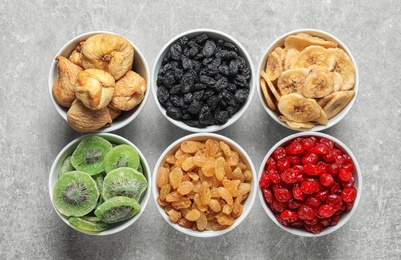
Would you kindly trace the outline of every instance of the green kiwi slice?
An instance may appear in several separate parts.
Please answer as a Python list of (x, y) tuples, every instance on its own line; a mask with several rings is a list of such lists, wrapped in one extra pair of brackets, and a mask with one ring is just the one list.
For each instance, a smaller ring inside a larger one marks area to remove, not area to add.
[(78, 217), (86, 215), (90, 212), (96, 207), (98, 199), (100, 195), (99, 191), (95, 182), (90, 175), (84, 172), (80, 171), (72, 171), (64, 174), (60, 176), (56, 183), (54, 187), (53, 194), (53, 202), (57, 210), (62, 214), (66, 216), (73, 216)]
[(61, 168), (60, 166), (59, 176), (60, 176), (65, 173), (70, 172), (75, 170), (74, 166), (71, 163), (71, 156), (67, 156), (69, 157), (66, 157), (62, 163)]
[(109, 172), (104, 179), (103, 184), (103, 188), (102, 195), (104, 200), (106, 201), (111, 198), (117, 196), (124, 196), (135, 199), (139, 201), (142, 193), (147, 189), (148, 183), (146, 179), (143, 174), (132, 168), (126, 167), (121, 167), (116, 169)]
[(132, 146), (124, 144), (122, 144), (114, 147), (105, 155), (104, 162), (104, 168), (106, 173), (110, 172), (112, 170), (122, 167), (130, 167), (135, 169), (139, 169), (138, 168), (140, 164), (140, 158), (138, 153)]
[(141, 208), (140, 204), (135, 199), (122, 196), (117, 196), (107, 200), (96, 209), (94, 213), (99, 218), (104, 222), (109, 223), (115, 223), (123, 221), (128, 219), (134, 216), (140, 212)]
[(91, 217), (91, 219), (87, 219), (83, 217), (70, 217), (69, 219), (69, 223), (78, 229), (93, 232), (98, 232), (103, 231), (109, 228), (111, 225), (100, 220), (99, 218), (95, 217)]
[(104, 171), (104, 167), (103, 162), (104, 162), (104, 158), (108, 151), (112, 148), (112, 144), (104, 138), (96, 136), (91, 136), (83, 139), (78, 145), (71, 157), (71, 163), (77, 170), (86, 172), (91, 175), (95, 175)]

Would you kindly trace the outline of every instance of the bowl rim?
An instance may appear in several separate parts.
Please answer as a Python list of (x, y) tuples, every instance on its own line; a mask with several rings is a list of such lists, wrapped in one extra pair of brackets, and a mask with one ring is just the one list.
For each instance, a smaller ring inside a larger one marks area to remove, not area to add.
[[(153, 196), (153, 200), (156, 205), (156, 207), (162, 218), (172, 227), (181, 233), (194, 237), (207, 238), (220, 236), (231, 231), (241, 224), (246, 218), (252, 209), (255, 201), (258, 187), (257, 172), (250, 157), (244, 149), (237, 143), (233, 140), (225, 136), (214, 133), (194, 133), (181, 137), (172, 143), (162, 152), (157, 161), (153, 170), (152, 192)], [(165, 158), (173, 149), (177, 149), (182, 142), (188, 140), (206, 140), (211, 138), (224, 141), (229, 145), (231, 149), (238, 151), (241, 157), (246, 160), (252, 172), (251, 190), (249, 195), (245, 202), (248, 206), (243, 211), (240, 217), (236, 219), (233, 225), (225, 229), (216, 231), (211, 230), (197, 231), (192, 230), (171, 222), (164, 210), (157, 202), (157, 198), (159, 194), (159, 189), (157, 186), (157, 172)]]
[[(127, 228), (137, 221), (142, 214), (143, 214), (151, 196), (152, 172), (147, 161), (145, 157), (138, 147), (134, 145), (131, 141), (121, 136), (111, 133), (90, 133), (78, 137), (68, 143), (58, 154), (54, 160), (51, 167), (48, 181), (48, 185), (50, 200), (54, 210), (60, 218), (65, 224), (81, 233), (96, 236), (101, 236), (113, 234), (117, 233)], [(97, 233), (78, 229), (70, 224), (67, 218), (60, 213), (55, 206), (53, 200), (53, 191), (55, 183), (53, 180), (55, 175), (59, 175), (56, 172), (58, 166), (61, 162), (60, 160), (68, 156), (65, 154), (68, 150), (77, 148), (76, 147), (85, 137), (96, 136), (102, 137), (110, 141), (110, 139), (118, 140), (120, 142), (117, 144), (127, 144), (133, 147), (138, 153), (141, 159), (143, 166), (146, 170), (146, 178), (148, 182), (148, 186), (145, 192), (143, 193), (141, 203), (140, 201), (141, 208), (140, 212), (132, 218), (121, 223), (116, 226), (106, 230)]]
[[(332, 34), (322, 30), (310, 28), (304, 28), (287, 32), (276, 38), (267, 48), (263, 53), (259, 61), (257, 68), (257, 79), (256, 83), (259, 100), (267, 113), (269, 114), (272, 119), (284, 127), (291, 130), (299, 132), (313, 132), (322, 131), (331, 127), (335, 125), (341, 121), (349, 112), (353, 106), (357, 98), (359, 90), (359, 70), (356, 62), (354, 57), (352, 53), (348, 48), (342, 41)], [(354, 66), (355, 70), (355, 84), (353, 90), (355, 91), (355, 95), (347, 105), (334, 117), (330, 119), (327, 125), (316, 125), (311, 129), (295, 129), (290, 127), (286, 124), (279, 120), (277, 114), (268, 107), (265, 100), (261, 89), (259, 80), (261, 76), (260, 72), (265, 66), (268, 54), (273, 51), (274, 47), (283, 46), (283, 44), (279, 44), (288, 36), (298, 33), (308, 33), (314, 36), (318, 36), (328, 40), (331, 40), (337, 42), (339, 47), (345, 51), (349, 56)]]
[(52, 87), (57, 74), (58, 73), (54, 74), (54, 71), (57, 71), (57, 62), (55, 58), (58, 56), (62, 56), (67, 57), (63, 55), (63, 54), (67, 48), (75, 42), (85, 40), (91, 36), (98, 34), (113, 34), (122, 36), (132, 44), (135, 51), (135, 57), (139, 56), (139, 59), (143, 62), (144, 71), (146, 75), (145, 79), (147, 84), (147, 89), (145, 93), (144, 97), (140, 104), (134, 108), (132, 114), (128, 116), (128, 117), (121, 121), (114, 122), (109, 126), (101, 128), (95, 131), (87, 132), (88, 133), (103, 133), (115, 131), (122, 128), (130, 123), (139, 115), (143, 108), (145, 106), (150, 94), (149, 87), (150, 89), (150, 71), (145, 57), (139, 48), (130, 40), (124, 35), (109, 31), (98, 30), (100, 31), (91, 31), (80, 34), (76, 36), (71, 39), (61, 47), (51, 61), (48, 76), (48, 84), (50, 97), (53, 104), (60, 116), (67, 122), (67, 112), (64, 110), (68, 108), (62, 106), (57, 103), (52, 93)]
[[(162, 46), (157, 55), (154, 62), (151, 77), (151, 88), (153, 98), (160, 112), (169, 122), (178, 127), (187, 131), (195, 133), (207, 133), (219, 131), (228, 127), (238, 121), (247, 110), (251, 104), (255, 91), (255, 68), (251, 57), (245, 47), (236, 39), (232, 36), (224, 32), (215, 29), (205, 28), (197, 28), (182, 32), (174, 36)], [(162, 107), (157, 98), (157, 75), (163, 58), (169, 47), (180, 38), (184, 36), (193, 35), (198, 33), (214, 34), (210, 37), (215, 39), (214, 35), (219, 35), (229, 40), (235, 44), (243, 55), (251, 71), (251, 78), (249, 84), (249, 94), (247, 100), (237, 112), (223, 125), (214, 125), (203, 128), (194, 127), (187, 125), (181, 121), (170, 118), (166, 113), (166, 109)]]
[(335, 142), (335, 146), (339, 147), (347, 153), (352, 159), (355, 167), (355, 171), (354, 175), (355, 179), (355, 184), (354, 186), (357, 190), (357, 195), (353, 205), (352, 209), (344, 214), (341, 218), (337, 225), (324, 228), (319, 234), (314, 234), (304, 230), (289, 227), (285, 227), (285, 226), (279, 223), (275, 216), (269, 208), (266, 203), (262, 192), (260, 186), (258, 186), (258, 193), (259, 199), (265, 212), (274, 223), (282, 229), (292, 234), (304, 237), (316, 237), (323, 236), (327, 235), (336, 231), (346, 224), (351, 218), (357, 209), (359, 205), (361, 198), (363, 188), (362, 183), (362, 173), (358, 162), (355, 156), (349, 148), (343, 142), (336, 138), (330, 135), (319, 132), (310, 131), (306, 132), (301, 132), (293, 134), (282, 139), (273, 146), (267, 153), (263, 159), (259, 168), (258, 175), (258, 180), (259, 180), (264, 170), (265, 163), (275, 149), (299, 137), (304, 137), (313, 136), (326, 138)]

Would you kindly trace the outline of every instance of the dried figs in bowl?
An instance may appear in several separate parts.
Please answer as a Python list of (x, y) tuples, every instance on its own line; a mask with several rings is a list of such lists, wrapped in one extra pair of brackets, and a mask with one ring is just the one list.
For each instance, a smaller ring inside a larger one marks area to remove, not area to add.
[(152, 94), (161, 113), (173, 124), (185, 130), (192, 132), (214, 132), (226, 128), (238, 120), (245, 112), (249, 106), (254, 93), (254, 70), (251, 58), (245, 49), (238, 41), (228, 34), (213, 29), (194, 29), (180, 34), (176, 36), (163, 46), (156, 59), (152, 73)]
[[(139, 219), (148, 204), (151, 192), (151, 172), (146, 159), (139, 149), (130, 141), (120, 136), (109, 133), (98, 133), (96, 134), (86, 134), (75, 139), (65, 146), (56, 157), (52, 165), (49, 176), (49, 193), (52, 204), (56, 212), (63, 222), (72, 228), (84, 234), (103, 236), (119, 232), (127, 228)], [(124, 183), (123, 188), (119, 183)]]
[(318, 132), (301, 132), (284, 138), (271, 148), (264, 158), (259, 170), (259, 185), (258, 194), (263, 207), (269, 218), (281, 228), (293, 234), (306, 237), (313, 237), (327, 235), (339, 229), (350, 219), (356, 210), (361, 199), (362, 185), (362, 173), (356, 158), (348, 147), (339, 140), (329, 135)]
[(164, 220), (177, 230), (185, 234), (196, 237), (213, 237), (222, 235), (234, 229), (244, 221), (252, 208), (256, 195), (257, 184), (256, 173), (252, 161), (245, 151), (234, 141), (224, 136), (212, 133), (196, 133), (180, 138), (163, 151), (154, 168), (152, 186), (154, 199), (157, 207)]
[(257, 68), (257, 89), (260, 101), (268, 114), (278, 123), (290, 129), (298, 131), (321, 131), (335, 125), (345, 117), (352, 107), (356, 99), (359, 86), (359, 74), (357, 65), (352, 54), (343, 42), (334, 36), (324, 31), (312, 29), (301, 29), (286, 33), (274, 40), (264, 53)]
[[(53, 104), (57, 111), (69, 124), (72, 128), (79, 132), (112, 132), (124, 127), (135, 119), (143, 109), (149, 96), (150, 74), (146, 60), (138, 47), (132, 42), (123, 36), (112, 32), (104, 31), (92, 31), (76, 36), (65, 44), (57, 53), (51, 63), (48, 80), (49, 93)], [(86, 49), (89, 53), (83, 66), (83, 50), (86, 42), (89, 38), (93, 39)], [(76, 98), (75, 91), (80, 92), (80, 97)], [(84, 71), (89, 73), (83, 73), (78, 79), (78, 74)], [(75, 86), (79, 80), (79, 91)], [(91, 104), (99, 104), (92, 109)], [(63, 76), (59, 77), (61, 70)], [(94, 95), (96, 89), (98, 96)], [(107, 44), (106, 47), (100, 44)]]

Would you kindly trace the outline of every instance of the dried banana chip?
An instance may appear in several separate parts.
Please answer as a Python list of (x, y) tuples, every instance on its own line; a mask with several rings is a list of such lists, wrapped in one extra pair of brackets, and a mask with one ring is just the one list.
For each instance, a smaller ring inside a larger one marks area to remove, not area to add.
[(355, 95), (355, 91), (354, 90), (351, 90), (347, 91), (340, 91), (332, 93), (332, 97), (323, 108), (323, 109), (326, 113), (329, 119), (333, 117), (339, 113), (352, 99)]
[(335, 59), (333, 55), (326, 48), (319, 46), (312, 45), (307, 47), (299, 53), (299, 54), (292, 63), (291, 68), (308, 68), (310, 69), (318, 67), (319, 68), (323, 68), (329, 70), (329, 71), (333, 69), (335, 65)]
[(284, 116), (290, 120), (297, 122), (308, 122), (313, 121), (320, 117), (320, 107), (314, 99), (306, 98), (298, 93), (292, 93), (287, 95), (283, 95), (278, 102), (278, 109)]
[(264, 71), (261, 71), (261, 75), (266, 82), (269, 88), (273, 94), (277, 101), (278, 100), (280, 99), (280, 96), (275, 87), (267, 75)]
[(280, 115), (279, 118), (279, 120), (285, 123), (290, 127), (294, 129), (302, 129), (307, 130), (312, 129), (315, 125), (314, 123), (310, 122), (297, 122), (289, 120), (289, 119), (282, 115)]
[(304, 86), (306, 78), (308, 77), (309, 71), (308, 69), (303, 68), (299, 68), (297, 69), (291, 69), (284, 71), (278, 79), (277, 84), (277, 86), (279, 90), (281, 95), (284, 95), (292, 93), (297, 93), (302, 94), (302, 90)]
[(306, 79), (302, 91), (303, 96), (310, 98), (321, 98), (333, 92), (334, 86), (334, 81), (332, 72), (325, 69), (320, 68), (316, 68), (311, 70)]
[(276, 107), (268, 91), (265, 80), (262, 78), (261, 77), (260, 82), (262, 91), (267, 104), (270, 109), (274, 111), (275, 109), (276, 111)]
[(289, 36), (285, 38), (284, 44), (286, 48), (294, 48), (300, 51), (301, 51), (307, 47), (312, 45), (321, 46), (325, 48), (334, 48), (338, 46), (339, 45), (335, 42), (329, 41), (319, 37), (313, 36), (309, 34), (303, 33), (299, 33), (299, 34)]
[(341, 75), (343, 79), (343, 84), (341, 88), (341, 90), (349, 90), (353, 88), (355, 84), (355, 69), (353, 65), (352, 61), (347, 53), (343, 50), (339, 48), (334, 48), (332, 49), (328, 49), (328, 50), (334, 58), (335, 62), (335, 64), (333, 70)]

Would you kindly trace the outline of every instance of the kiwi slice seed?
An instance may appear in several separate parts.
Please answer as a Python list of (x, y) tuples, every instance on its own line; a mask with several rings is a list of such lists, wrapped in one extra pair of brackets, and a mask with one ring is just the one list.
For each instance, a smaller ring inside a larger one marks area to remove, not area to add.
[(135, 199), (122, 196), (116, 196), (106, 201), (97, 208), (94, 213), (99, 218), (104, 222), (109, 223), (115, 223), (123, 221), (131, 218), (140, 212), (141, 208), (140, 204)]

